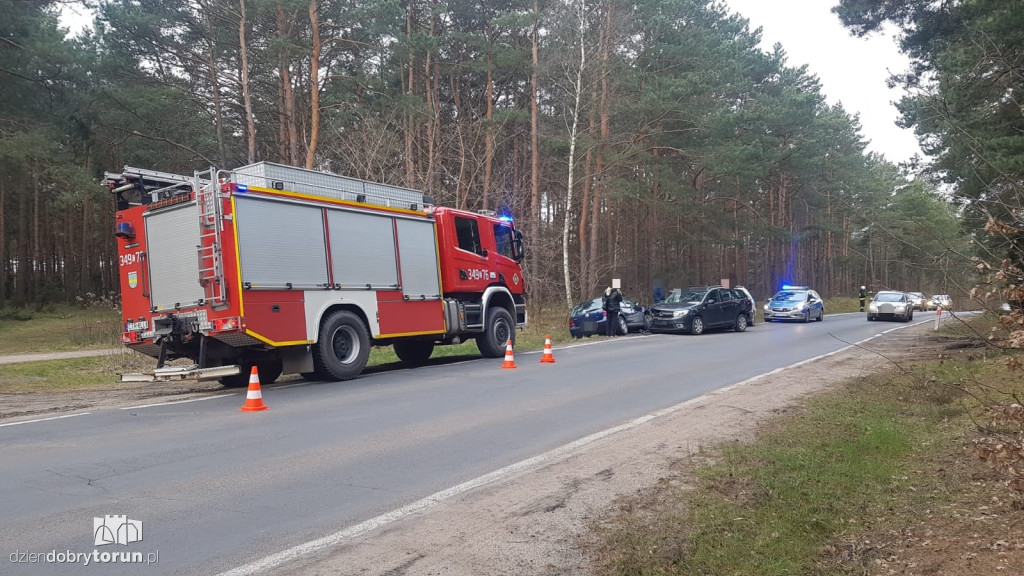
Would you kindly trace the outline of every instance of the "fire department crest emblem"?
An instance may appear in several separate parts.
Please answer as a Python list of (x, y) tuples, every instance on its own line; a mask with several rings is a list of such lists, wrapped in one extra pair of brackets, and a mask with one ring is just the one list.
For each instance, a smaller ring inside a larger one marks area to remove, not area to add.
[(138, 281), (138, 273), (134, 271), (128, 273), (128, 283), (129, 287), (133, 289), (137, 287)]
[(513, 283), (516, 285), (520, 284), (519, 283), (519, 278), (517, 273), (514, 273), (513, 276)]

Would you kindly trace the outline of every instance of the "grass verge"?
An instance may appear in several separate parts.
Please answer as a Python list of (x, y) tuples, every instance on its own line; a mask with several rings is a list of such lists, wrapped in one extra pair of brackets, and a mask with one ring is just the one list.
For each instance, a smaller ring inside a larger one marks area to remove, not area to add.
[[(155, 367), (155, 360), (124, 348), (120, 341), (120, 317), (117, 311), (67, 309), (48, 313), (26, 312), (9, 313), (0, 323), (0, 351), (5, 354), (29, 353), (111, 348), (121, 351), (101, 357), (43, 361), (2, 365), (0, 369), (0, 393), (12, 393), (90, 389), (115, 384), (120, 373), (141, 371)], [(567, 316), (557, 310), (533, 316), (528, 326), (517, 334), (516, 351), (541, 350), (549, 333), (554, 344), (571, 340), (567, 327)], [(463, 357), (481, 357), (474, 340), (457, 345), (435, 347), (432, 358)], [(384, 366), (400, 362), (390, 346), (375, 346), (371, 351), (368, 367)]]
[[(1000, 397), (1024, 393), (1024, 381), (1006, 365), (1007, 356), (1021, 354), (985, 348), (985, 343), (959, 334), (986, 329), (961, 327), (928, 340), (930, 348), (916, 350), (915, 359), (885, 373), (860, 378), (839, 389), (807, 400), (800, 411), (767, 425), (752, 443), (720, 447), (695, 460), (690, 470), (620, 504), (620, 513), (594, 524), (595, 572), (601, 576), (690, 574), (753, 575), (904, 573), (992, 573), (1011, 558), (998, 557), (998, 542), (1012, 542), (1011, 531), (1024, 538), (1024, 526), (1013, 522), (963, 525), (963, 520), (979, 514), (1013, 513), (1004, 482), (990, 482), (988, 491), (967, 490), (987, 469), (969, 449), (981, 405)], [(934, 533), (962, 531), (965, 550), (949, 549), (945, 558), (928, 547), (933, 540), (924, 535), (930, 522)], [(981, 568), (977, 543), (994, 546), (990, 563)], [(962, 572), (949, 569), (965, 558), (973, 558)], [(934, 570), (918, 572), (913, 567), (929, 564)], [(922, 550), (917, 557), (905, 551), (915, 546)]]
[(84, 308), (61, 307), (45, 311), (36, 311), (8, 308), (0, 310), (0, 354), (13, 354), (111, 348), (121, 347), (121, 312), (110, 308)]
[(101, 356), (93, 357), (18, 363), (0, 366), (0, 393), (53, 392), (61, 392), (109, 387), (116, 383), (118, 372), (136, 371), (152, 367), (155, 361), (126, 349), (124, 351)]

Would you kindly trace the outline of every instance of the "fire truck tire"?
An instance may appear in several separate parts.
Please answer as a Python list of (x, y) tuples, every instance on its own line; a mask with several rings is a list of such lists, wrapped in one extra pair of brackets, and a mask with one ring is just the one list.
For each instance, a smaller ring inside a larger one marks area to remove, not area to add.
[(247, 386), (249, 381), (250, 374), (249, 370), (245, 370), (246, 366), (240, 366), (240, 370), (239, 374), (224, 377), (219, 379), (221, 385), (226, 388), (237, 388)]
[(512, 317), (506, 309), (496, 306), (488, 310), (484, 333), (476, 337), (477, 345), (482, 355), (489, 358), (500, 358), (505, 355), (507, 341), (511, 340), (514, 346), (516, 337), (515, 330), (515, 324)]
[[(261, 385), (273, 384), (281, 375), (283, 370), (283, 365), (280, 360), (269, 360), (256, 363), (258, 370), (259, 380)], [(240, 371), (238, 374), (222, 378), (219, 380), (222, 386), (229, 388), (236, 388), (248, 386), (253, 364), (251, 361), (240, 363)]]
[(268, 361), (257, 363), (259, 376), (261, 384), (272, 384), (280, 377), (283, 371), (283, 363), (279, 360), (270, 360)]
[(321, 326), (318, 341), (312, 348), (314, 367), (316, 375), (322, 379), (350, 380), (358, 376), (364, 370), (370, 351), (369, 336), (362, 320), (352, 312), (341, 310), (330, 314), (323, 322)]
[(428, 360), (432, 353), (434, 348), (434, 342), (422, 340), (406, 340), (395, 342), (393, 346), (395, 353), (401, 361), (407, 364), (414, 365), (422, 364)]

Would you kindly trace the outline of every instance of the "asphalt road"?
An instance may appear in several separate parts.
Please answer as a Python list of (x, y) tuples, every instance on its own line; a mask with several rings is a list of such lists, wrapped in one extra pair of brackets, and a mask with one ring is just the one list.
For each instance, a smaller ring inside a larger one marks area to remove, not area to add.
[[(478, 360), (372, 374), (348, 383), (317, 383), (264, 387), (264, 398), (271, 410), (254, 413), (239, 412), (244, 396), (237, 393), (194, 402), (102, 411), (66, 418), (0, 426), (0, 574), (216, 574), (330, 535), (562, 445), (751, 377), (840, 349), (903, 324), (865, 321), (862, 314), (827, 316), (824, 322), (805, 324), (760, 323), (742, 334), (722, 330), (700, 336), (654, 335), (591, 341), (555, 350), (556, 364), (539, 364), (539, 354), (516, 354), (518, 370), (500, 370), (501, 360)], [(126, 545), (94, 545), (94, 518), (119, 514), (143, 522), (143, 540)], [(61, 555), (87, 555), (94, 565), (106, 552), (120, 562), (83, 568), (86, 558), (60, 563)], [(140, 553), (143, 564), (121, 564), (122, 553)], [(915, 317), (915, 323), (934, 321), (932, 313)]]

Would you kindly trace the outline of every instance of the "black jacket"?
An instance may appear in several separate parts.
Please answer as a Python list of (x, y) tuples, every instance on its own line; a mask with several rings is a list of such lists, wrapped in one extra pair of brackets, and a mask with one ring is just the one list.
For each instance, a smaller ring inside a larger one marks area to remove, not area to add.
[(620, 291), (614, 289), (611, 294), (604, 297), (603, 302), (603, 309), (606, 311), (619, 311), (621, 302), (623, 298)]

